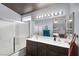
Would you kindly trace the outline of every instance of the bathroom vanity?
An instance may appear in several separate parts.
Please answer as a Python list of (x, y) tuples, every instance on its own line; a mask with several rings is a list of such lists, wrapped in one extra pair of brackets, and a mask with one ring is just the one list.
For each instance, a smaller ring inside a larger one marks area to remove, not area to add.
[(32, 38), (28, 38), (26, 41), (26, 52), (27, 56), (67, 56), (68, 54), (68, 49), (70, 46), (68, 43), (65, 38), (56, 38), (56, 40), (55, 42), (53, 37), (37, 36), (33, 36)]

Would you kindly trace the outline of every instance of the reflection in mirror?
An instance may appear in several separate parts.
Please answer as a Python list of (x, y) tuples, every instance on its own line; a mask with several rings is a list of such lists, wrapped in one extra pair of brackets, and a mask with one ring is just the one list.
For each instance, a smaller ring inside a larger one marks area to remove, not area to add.
[(53, 33), (58, 34), (61, 38), (61, 36), (64, 37), (65, 37), (65, 34), (67, 38), (68, 37), (72, 36), (72, 35), (74, 31), (74, 21), (73, 16), (74, 18), (74, 13), (70, 14), (67, 18), (67, 16), (62, 17), (54, 18), (53, 25)]
[(34, 26), (34, 30), (33, 34), (35, 35), (46, 36), (53, 37), (55, 35), (58, 37), (67, 38), (68, 36), (73, 34), (74, 30), (73, 31), (74, 25), (73, 27), (74, 23), (73, 18), (73, 12), (72, 14), (67, 17), (67, 16), (56, 17), (49, 19), (43, 19), (37, 20), (33, 20), (33, 26), (34, 24), (33, 28)]
[[(53, 33), (55, 33), (59, 35), (57, 36), (64, 37), (64, 35), (66, 32), (66, 17), (64, 16), (62, 17), (58, 17), (53, 19)], [(54, 35), (55, 35), (56, 34), (54, 34)]]
[(74, 32), (74, 13), (71, 13), (68, 18), (66, 22), (66, 31), (69, 37), (73, 37), (72, 36)]
[(47, 36), (51, 36), (52, 38), (53, 34), (53, 20), (51, 19), (47, 20), (49, 19), (44, 19), (46, 20), (35, 20), (33, 21), (34, 29), (34, 35)]
[(71, 14), (67, 20), (67, 33), (73, 34), (73, 23), (74, 25), (73, 20), (73, 14)]

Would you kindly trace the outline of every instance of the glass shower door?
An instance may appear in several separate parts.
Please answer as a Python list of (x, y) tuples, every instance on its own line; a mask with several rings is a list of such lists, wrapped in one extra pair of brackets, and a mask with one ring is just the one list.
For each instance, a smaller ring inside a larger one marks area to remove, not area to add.
[(1, 56), (6, 56), (12, 54), (13, 52), (13, 43), (14, 31), (14, 23), (10, 22), (2, 21), (0, 21), (0, 56), (3, 55)]

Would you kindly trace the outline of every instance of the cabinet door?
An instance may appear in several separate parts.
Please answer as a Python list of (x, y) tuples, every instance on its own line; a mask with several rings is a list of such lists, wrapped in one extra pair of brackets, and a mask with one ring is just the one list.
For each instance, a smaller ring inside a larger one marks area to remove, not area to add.
[(27, 47), (27, 55), (30, 56), (36, 56), (37, 54), (37, 47), (35, 46), (30, 45), (32, 46)]
[(26, 50), (27, 48), (26, 53), (28, 56), (37, 56), (37, 43), (32, 41), (27, 41), (27, 47)]
[(51, 45), (47, 45), (47, 54), (46, 52), (47, 56), (63, 56), (67, 55), (68, 50), (67, 52), (68, 49), (56, 46)]
[(46, 56), (46, 45), (41, 43), (38, 43), (38, 49), (37, 47), (38, 51), (38, 56)]
[(57, 54), (55, 50), (57, 50), (53, 48), (55, 47), (51, 47), (53, 46), (47, 44), (46, 47), (46, 55), (49, 56), (56, 56)]

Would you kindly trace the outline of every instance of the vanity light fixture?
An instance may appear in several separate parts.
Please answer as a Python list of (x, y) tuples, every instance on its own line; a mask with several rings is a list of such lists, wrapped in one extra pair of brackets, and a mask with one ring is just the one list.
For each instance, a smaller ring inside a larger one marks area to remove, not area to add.
[(55, 11), (54, 16), (57, 16), (58, 14), (58, 12), (56, 12)]
[(36, 16), (36, 18), (39, 18), (39, 16)]
[(41, 16), (38, 17), (41, 18)]
[(40, 18), (40, 16), (37, 17)]
[(50, 14), (47, 15), (50, 16)]
[(43, 14), (41, 17), (43, 18)]
[(44, 16), (46, 17), (48, 15), (45, 14)]
[[(52, 16), (56, 16), (64, 14), (63, 13), (63, 11), (59, 11), (59, 12), (52, 13), (50, 14), (46, 14), (35, 17), (37, 18), (41, 18), (46, 17), (49, 16), (47, 17)], [(71, 20), (70, 19), (70, 21), (71, 21)]]
[(43, 18), (44, 16), (42, 14), (41, 16), (37, 16), (36, 18)]
[(55, 14), (51, 13), (52, 16), (55, 16), (53, 15)]

